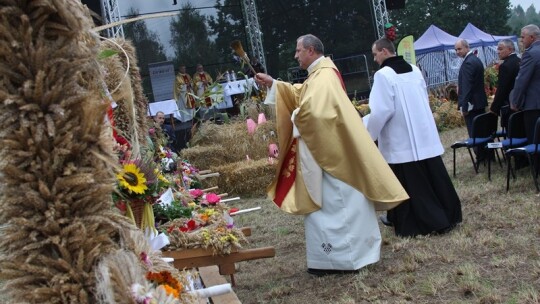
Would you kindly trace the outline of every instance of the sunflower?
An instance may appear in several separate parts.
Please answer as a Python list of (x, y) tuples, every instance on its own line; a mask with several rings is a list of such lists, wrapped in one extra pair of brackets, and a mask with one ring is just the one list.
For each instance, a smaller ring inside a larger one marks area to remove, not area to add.
[(117, 174), (117, 178), (119, 182), (121, 187), (126, 188), (130, 193), (143, 194), (148, 188), (146, 184), (146, 179), (144, 175), (140, 170), (138, 166), (132, 163), (128, 163), (123, 165), (122, 171)]

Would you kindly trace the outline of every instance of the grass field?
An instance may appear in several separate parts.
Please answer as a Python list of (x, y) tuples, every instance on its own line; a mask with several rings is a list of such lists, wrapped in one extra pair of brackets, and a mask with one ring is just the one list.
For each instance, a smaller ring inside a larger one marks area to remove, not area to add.
[[(481, 167), (479, 173), (475, 174), (465, 148), (457, 152), (458, 172), (453, 181), (462, 201), (463, 223), (449, 234), (412, 238), (399, 238), (394, 235), (393, 230), (381, 225), (383, 243), (380, 262), (365, 268), (358, 274), (334, 275), (319, 278), (308, 274), (306, 268), (303, 217), (283, 213), (265, 198), (244, 200), (235, 204), (244, 208), (262, 206), (262, 211), (237, 216), (238, 226), (249, 226), (253, 228), (250, 247), (275, 246), (276, 258), (239, 263), (239, 271), (235, 276), (237, 285), (234, 289), (243, 303), (471, 303), (540, 303), (540, 199), (535, 190), (528, 168), (519, 170), (515, 181), (511, 181), (510, 191), (506, 193), (506, 167), (492, 166), (492, 182), (487, 179), (487, 167)], [(466, 129), (460, 128), (441, 133), (441, 138), (446, 149), (444, 160), (451, 176), (452, 173), (452, 151), (449, 147), (455, 140), (466, 138)]]

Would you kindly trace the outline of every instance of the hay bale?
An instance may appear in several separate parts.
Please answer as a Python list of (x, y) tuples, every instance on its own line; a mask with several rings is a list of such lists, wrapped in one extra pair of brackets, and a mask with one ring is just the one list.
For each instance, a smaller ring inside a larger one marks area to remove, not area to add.
[[(218, 125), (213, 123), (204, 123), (195, 134), (191, 143), (193, 148), (186, 149), (181, 152), (183, 156), (185, 151), (201, 146), (218, 146), (226, 150), (227, 162), (233, 162), (245, 160), (247, 155), (251, 159), (267, 158), (268, 154), (268, 144), (277, 142), (275, 130), (275, 125), (273, 121), (267, 121), (266, 123), (259, 125), (253, 135), (248, 134), (245, 121), (236, 121), (229, 124)], [(198, 153), (193, 153), (187, 151), (185, 158), (195, 165), (202, 162), (209, 164), (210, 160), (200, 160), (195, 158), (202, 156), (207, 157), (212, 157), (207, 155), (202, 155)], [(214, 166), (222, 165), (223, 161), (211, 164)], [(206, 166), (201, 168), (210, 168)]]
[(270, 164), (267, 158), (262, 158), (258, 160), (245, 161), (246, 160), (215, 167), (211, 168), (215, 172), (219, 172), (220, 176), (215, 178), (209, 179), (207, 183), (219, 186), (220, 192), (224, 192), (236, 195), (247, 195), (251, 196), (264, 195), (267, 187), (271, 182), (276, 170), (275, 166), (277, 162)]
[(437, 128), (440, 130), (450, 129), (462, 126), (464, 125), (464, 120), (461, 114), (457, 109), (456, 103), (451, 102), (442, 102), (436, 109), (436, 114), (437, 114), (436, 118)]
[(214, 145), (218, 145), (226, 141), (234, 141), (236, 136), (243, 136), (242, 132), (247, 134), (247, 130), (245, 124), (240, 124), (239, 122), (235, 122), (228, 124), (223, 124), (219, 125), (214, 123), (210, 121), (206, 121), (201, 124), (196, 130), (193, 135), (190, 141), (190, 146), (195, 146)]
[(224, 165), (233, 162), (237, 161), (236, 156), (222, 146), (218, 145), (212, 145), (210, 146), (196, 146), (191, 148), (183, 149), (180, 153), (181, 158), (188, 160), (191, 164), (200, 169), (208, 169), (212, 167)]

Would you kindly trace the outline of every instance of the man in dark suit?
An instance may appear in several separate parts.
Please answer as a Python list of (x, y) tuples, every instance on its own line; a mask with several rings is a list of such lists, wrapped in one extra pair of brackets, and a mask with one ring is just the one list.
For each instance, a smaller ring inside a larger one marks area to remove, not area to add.
[[(537, 25), (531, 24), (522, 28), (520, 37), (525, 49), (521, 60), (520, 69), (515, 81), (514, 88), (510, 94), (510, 102), (512, 110), (521, 110), (540, 109), (540, 29)], [(525, 127), (529, 143), (533, 142), (534, 128), (537, 115), (530, 113), (525, 113), (524, 117)]]
[[(455, 44), (455, 50), (458, 56), (464, 59), (459, 71), (458, 80), (458, 110), (460, 110), (465, 120), (469, 136), (472, 137), (472, 123), (474, 118), (479, 115), (485, 113), (485, 109), (487, 105), (487, 97), (484, 88), (484, 67), (481, 61), (470, 50), (469, 44), (465, 39), (460, 39)], [(478, 158), (482, 158), (479, 154)]]
[(160, 111), (159, 110), (153, 118), (154, 118), (155, 126), (160, 130), (155, 130), (158, 131), (163, 131), (167, 138), (167, 147), (171, 148), (171, 150), (174, 146), (176, 139), (174, 130), (172, 126), (167, 124), (164, 124), (165, 120), (165, 116), (164, 112)]
[(495, 115), (499, 115), (501, 107), (509, 105), (509, 97), (510, 93), (514, 87), (514, 83), (519, 71), (520, 59), (515, 53), (514, 43), (508, 39), (504, 39), (498, 42), (497, 51), (499, 59), (504, 61), (499, 66), (497, 88), (494, 99), (489, 110)]

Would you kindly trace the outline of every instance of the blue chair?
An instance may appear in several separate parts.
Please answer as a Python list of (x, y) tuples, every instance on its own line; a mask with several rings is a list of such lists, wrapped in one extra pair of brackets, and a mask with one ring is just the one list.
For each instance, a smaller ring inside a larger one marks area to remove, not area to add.
[[(540, 188), (538, 182), (538, 172), (539, 174), (538, 165), (538, 158), (540, 155), (540, 117), (536, 121), (534, 131), (533, 143), (522, 147), (510, 149), (506, 151), (506, 155), (508, 159), (507, 176), (507, 193), (509, 189), (509, 184), (510, 174), (512, 170), (511, 163), (511, 157), (513, 156), (522, 155), (526, 156), (528, 161), (531, 173), (534, 183), (536, 190), (540, 192)], [(514, 174), (511, 175), (515, 178)]]
[[(506, 131), (506, 138), (500, 142), (500, 147), (504, 151), (514, 148), (525, 146), (527, 143), (527, 137), (525, 129), (524, 118), (524, 111), (520, 111), (511, 114), (508, 120)], [(491, 162), (488, 162), (488, 172), (489, 178), (491, 171)], [(506, 161), (505, 153), (503, 153), (503, 157)], [(513, 169), (511, 170), (513, 177), (514, 175)], [(502, 164), (499, 159), (500, 164), (502, 168)]]
[[(450, 146), (453, 150), (453, 176), (456, 177), (456, 149), (465, 147), (468, 150), (475, 172), (478, 173), (479, 164), (481, 160), (475, 159), (471, 149), (478, 148), (482, 149), (486, 147), (488, 143), (492, 143), (494, 140), (494, 135), (497, 129), (498, 116), (488, 112), (477, 116), (473, 119), (472, 130), (472, 137), (462, 141), (456, 142)], [(490, 153), (488, 153), (488, 161), (491, 161)]]
[(527, 137), (524, 122), (524, 115), (525, 111), (519, 111), (511, 114), (508, 120), (508, 125), (507, 129), (506, 138), (502, 142), (502, 147), (505, 151), (509, 149), (525, 146), (527, 143)]

